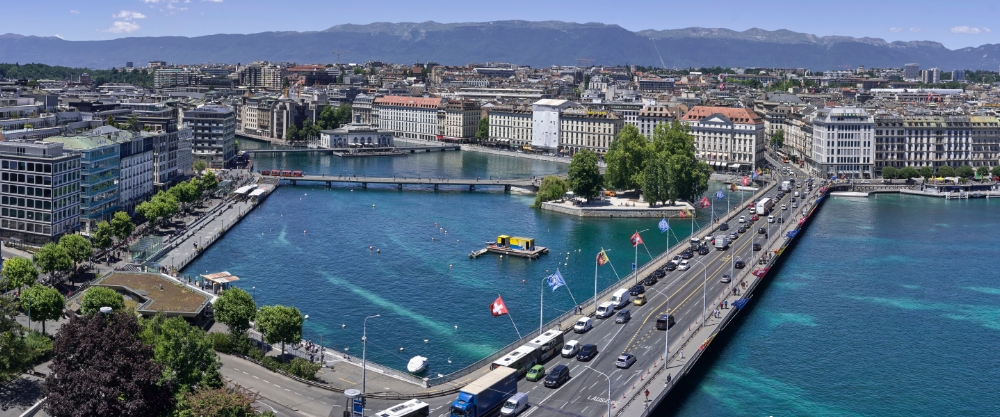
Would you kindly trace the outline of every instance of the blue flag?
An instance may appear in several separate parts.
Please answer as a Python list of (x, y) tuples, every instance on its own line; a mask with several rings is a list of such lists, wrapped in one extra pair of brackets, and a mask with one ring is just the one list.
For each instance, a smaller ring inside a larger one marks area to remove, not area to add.
[(759, 176), (758, 175), (756, 171), (755, 170), (752, 174), (752, 179), (754, 180), (758, 179)]
[(717, 191), (716, 195), (717, 199), (723, 199), (725, 196), (724, 192), (721, 189)]
[(553, 291), (562, 286), (566, 285), (566, 284), (561, 274), (557, 268), (555, 273), (551, 275), (547, 278), (548, 284)]
[(669, 230), (669, 224), (665, 217), (659, 222), (658, 226), (661, 233), (665, 232)]

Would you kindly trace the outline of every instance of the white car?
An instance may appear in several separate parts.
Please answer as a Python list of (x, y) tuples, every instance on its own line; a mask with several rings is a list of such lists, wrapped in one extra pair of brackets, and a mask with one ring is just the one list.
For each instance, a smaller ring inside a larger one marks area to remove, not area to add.
[(787, 210), (787, 206), (783, 204), (782, 206), (781, 204), (781, 210)]
[(584, 333), (593, 328), (593, 319), (589, 317), (580, 318), (574, 326), (574, 332), (579, 333)]
[(678, 265), (677, 269), (680, 270), (687, 270), (690, 268), (690, 264), (688, 260), (682, 260)]
[(744, 216), (740, 216), (738, 223), (745, 223), (746, 221), (746, 217)]
[(570, 358), (574, 357), (577, 353), (580, 345), (578, 340), (571, 340), (566, 342), (561, 351), (561, 356), (565, 358)]

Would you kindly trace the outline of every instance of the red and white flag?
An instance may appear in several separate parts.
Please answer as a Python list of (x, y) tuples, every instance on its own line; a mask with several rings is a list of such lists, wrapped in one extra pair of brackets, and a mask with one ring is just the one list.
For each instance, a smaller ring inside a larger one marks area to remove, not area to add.
[(742, 184), (745, 186), (748, 186), (750, 182), (750, 179), (746, 176), (744, 176), (742, 180)]
[(643, 242), (638, 232), (637, 232), (632, 235), (630, 239), (633, 246), (636, 246), (643, 243)]
[(491, 314), (495, 317), (498, 317), (508, 313), (508, 311), (502, 297), (498, 296), (498, 298), (492, 303), (490, 305)]

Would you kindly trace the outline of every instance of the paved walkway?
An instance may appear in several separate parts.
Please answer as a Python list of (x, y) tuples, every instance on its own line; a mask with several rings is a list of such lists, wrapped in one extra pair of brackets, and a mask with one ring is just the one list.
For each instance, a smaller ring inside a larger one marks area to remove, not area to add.
[(154, 260), (156, 264), (176, 270), (181, 270), (202, 251), (207, 248), (219, 238), (257, 204), (249, 201), (235, 201), (227, 199), (223, 201), (221, 207), (217, 206), (207, 216), (188, 226), (182, 235), (168, 241), (171, 248), (165, 254)]

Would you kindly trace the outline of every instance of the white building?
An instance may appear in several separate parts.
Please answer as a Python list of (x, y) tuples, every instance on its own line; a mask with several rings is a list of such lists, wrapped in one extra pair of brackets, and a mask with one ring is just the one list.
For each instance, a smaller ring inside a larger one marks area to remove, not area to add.
[(367, 147), (394, 147), (393, 132), (388, 130), (379, 129), (372, 125), (361, 123), (362, 115), (354, 115), (355, 122), (342, 125), (341, 127), (331, 130), (324, 130), (320, 132), (320, 146), (328, 148)]
[(763, 162), (767, 139), (765, 135), (765, 126), (763, 118), (750, 109), (746, 108), (702, 106), (695, 106), (680, 119), (689, 126), (690, 132), (695, 139), (696, 157), (706, 162), (715, 169), (724, 170), (749, 170), (754, 169)]
[(853, 107), (832, 107), (819, 110), (813, 118), (813, 171), (824, 177), (873, 178), (874, 172), (874, 117), (864, 109)]
[(515, 106), (498, 106), (493, 108), (488, 112), (489, 128), (489, 140), (501, 146), (507, 146), (513, 148), (519, 148), (530, 147), (532, 140), (533, 112), (531, 108)]
[(533, 116), (532, 125), (532, 147), (539, 150), (556, 151), (560, 144), (560, 132), (561, 128), (560, 115), (563, 110), (572, 107), (579, 107), (579, 104), (565, 100), (553, 99), (543, 99), (536, 102), (532, 105)]
[(154, 145), (155, 139), (153, 135), (132, 134), (127, 132), (121, 132), (115, 137), (120, 146), (119, 177), (119, 207), (128, 213), (133, 213), (136, 205), (152, 196), (154, 189)]
[(676, 117), (669, 107), (661, 105), (645, 106), (639, 113), (636, 125), (642, 135), (652, 140), (655, 127), (663, 122), (668, 124), (676, 119)]
[[(377, 120), (379, 129), (390, 131), (399, 137), (434, 141), (440, 136), (438, 118), (443, 102), (441, 98), (408, 97), (404, 96), (385, 96), (374, 99), (372, 111)], [(442, 111), (441, 117), (445, 116)]]

